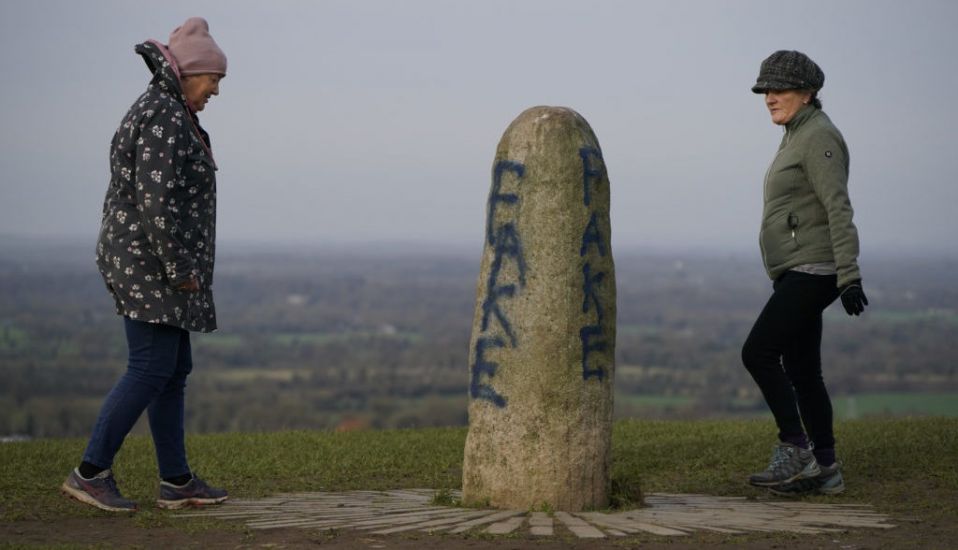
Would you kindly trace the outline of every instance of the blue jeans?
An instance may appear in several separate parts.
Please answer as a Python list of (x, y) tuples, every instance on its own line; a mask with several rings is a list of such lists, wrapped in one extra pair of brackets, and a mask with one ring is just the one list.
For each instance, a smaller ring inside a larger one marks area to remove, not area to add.
[(82, 460), (102, 468), (110, 468), (125, 438), (145, 409), (147, 410), (161, 478), (170, 478), (191, 473), (186, 458), (184, 439), (184, 397), (185, 381), (192, 368), (191, 350), (189, 332), (174, 326), (141, 322), (124, 317), (125, 329), (129, 350), (128, 368), (106, 397)]

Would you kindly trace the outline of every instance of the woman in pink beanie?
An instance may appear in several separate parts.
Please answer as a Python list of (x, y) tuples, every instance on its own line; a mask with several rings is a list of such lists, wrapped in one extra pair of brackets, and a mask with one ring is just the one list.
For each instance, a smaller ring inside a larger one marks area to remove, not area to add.
[(153, 75), (147, 90), (133, 103), (113, 137), (110, 157), (111, 171), (97, 247), (97, 264), (124, 324), (129, 350), (128, 369), (106, 397), (79, 467), (72, 470), (61, 489), (76, 500), (113, 512), (135, 512), (137, 505), (120, 494), (111, 470), (115, 456), (136, 420), (147, 410), (161, 478), (157, 506), (167, 508), (225, 502), (227, 491), (209, 486), (192, 472), (187, 461), (184, 440), (184, 392), (186, 379), (192, 368), (190, 331), (211, 332), (217, 327), (212, 287), (215, 248), (216, 170), (209, 139), (196, 115), (219, 90), (219, 81), (226, 75), (227, 59), (210, 35), (206, 20), (192, 17), (171, 33), (168, 46), (151, 39), (134, 47)]
[(227, 58), (210, 35), (208, 24), (204, 18), (194, 17), (189, 19), (181, 26), (176, 28), (170, 35), (168, 49), (175, 61), (183, 87), (183, 91), (193, 111), (201, 111), (211, 95), (218, 95), (218, 81), (226, 75)]

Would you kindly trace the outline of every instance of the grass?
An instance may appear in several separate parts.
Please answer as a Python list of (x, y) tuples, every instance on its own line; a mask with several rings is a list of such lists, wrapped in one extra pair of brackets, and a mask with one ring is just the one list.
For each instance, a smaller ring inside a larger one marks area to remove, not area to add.
[(958, 393), (874, 393), (838, 396), (833, 398), (833, 406), (836, 417), (851, 419), (870, 416), (897, 416), (915, 414), (958, 417)]
[(626, 404), (636, 407), (665, 410), (686, 407), (695, 403), (695, 398), (686, 396), (646, 395), (616, 393), (615, 400), (616, 405)]
[[(227, 486), (235, 497), (248, 498), (292, 491), (328, 491), (422, 487), (437, 489), (437, 502), (454, 502), (450, 490), (460, 486), (465, 428), (436, 428), (392, 431), (242, 433), (189, 436), (188, 448), (193, 468), (212, 483)], [(775, 427), (769, 420), (675, 421), (626, 420), (615, 423), (613, 439), (612, 499), (625, 507), (637, 504), (637, 492), (685, 492), (718, 495), (756, 496), (765, 494), (742, 482), (746, 473), (763, 468), (773, 442)], [(835, 426), (840, 458), (844, 463), (848, 491), (839, 501), (872, 503), (885, 513), (952, 522), (958, 517), (958, 419), (925, 417), (842, 421)], [(66, 517), (94, 517), (101, 513), (63, 498), (56, 489), (83, 452), (84, 440), (41, 440), (0, 445), (0, 460), (5, 466), (0, 474), (0, 521), (36, 520), (51, 521)], [(130, 436), (116, 460), (115, 472), (126, 495), (146, 505), (134, 520), (143, 528), (172, 525), (169, 513), (153, 511), (149, 503), (156, 497), (156, 469), (151, 443), (147, 437)], [(178, 529), (229, 529), (231, 524), (200, 520), (176, 524)], [(830, 502), (826, 497), (810, 497), (812, 501)]]
[[(881, 392), (838, 395), (832, 397), (835, 418), (843, 420), (853, 420), (865, 418), (899, 416), (931, 416), (958, 417), (958, 393), (952, 392), (937, 393), (927, 392)], [(699, 403), (697, 397), (687, 396), (640, 395), (634, 394), (616, 393), (615, 404), (627, 414), (633, 415), (637, 412), (651, 414), (672, 414), (686, 410), (693, 410)], [(733, 399), (729, 402), (739, 410), (734, 413), (737, 417), (751, 417), (769, 420), (771, 416), (761, 398), (751, 399)]]
[[(461, 429), (438, 429), (346, 432), (295, 432), (217, 434), (188, 436), (187, 443), (192, 468), (211, 483), (227, 486), (235, 497), (259, 497), (281, 492), (361, 489), (382, 489), (403, 487), (458, 488), (465, 431)], [(0, 445), (0, 462), (20, 467), (4, 467), (0, 476), (0, 494), (4, 495), (0, 510), (0, 520), (23, 519), (52, 519), (65, 515), (79, 515), (82, 509), (57, 494), (57, 489), (69, 470), (77, 465), (86, 441), (77, 439), (48, 439)], [(130, 436), (116, 458), (114, 471), (126, 496), (146, 504), (156, 498), (156, 464), (150, 439), (145, 436)]]
[[(718, 495), (752, 495), (752, 489), (742, 484), (743, 474), (754, 470), (768, 458), (773, 442), (774, 424), (763, 420), (727, 420), (723, 421), (623, 421), (616, 425), (614, 452), (613, 479), (640, 479), (643, 491), (701, 492)], [(958, 419), (934, 418), (905, 418), (838, 422), (836, 429), (839, 457), (845, 465), (849, 499), (892, 503), (884, 496), (900, 488), (900, 498), (912, 501), (917, 493), (911, 487), (929, 487), (929, 482), (958, 497)], [(952, 508), (958, 506), (958, 500), (952, 500)]]

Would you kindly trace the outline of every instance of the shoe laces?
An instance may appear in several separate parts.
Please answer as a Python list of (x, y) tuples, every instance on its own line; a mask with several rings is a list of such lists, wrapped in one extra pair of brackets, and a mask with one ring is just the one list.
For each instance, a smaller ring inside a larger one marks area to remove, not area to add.
[(790, 448), (780, 445), (775, 447), (772, 459), (766, 471), (774, 471), (787, 464), (791, 457)]
[(120, 495), (120, 493), (115, 480), (114, 476), (110, 475), (102, 479), (109, 490), (113, 493)]

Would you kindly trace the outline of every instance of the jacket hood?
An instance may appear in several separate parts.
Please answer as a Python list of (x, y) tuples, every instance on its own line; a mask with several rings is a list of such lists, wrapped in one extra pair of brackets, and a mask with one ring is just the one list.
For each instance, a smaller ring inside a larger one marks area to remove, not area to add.
[(181, 103), (189, 115), (191, 125), (193, 130), (200, 139), (201, 144), (206, 149), (215, 170), (217, 166), (210, 147), (208, 134), (200, 128), (196, 114), (183, 92), (178, 68), (175, 59), (165, 45), (151, 39), (135, 46), (135, 52), (140, 55), (153, 75), (151, 83), (167, 93)]
[(165, 45), (151, 39), (135, 46), (135, 52), (142, 57), (153, 76), (152, 83), (156, 85), (176, 98), (185, 106), (190, 105), (183, 93), (180, 78), (179, 70), (173, 57)]

